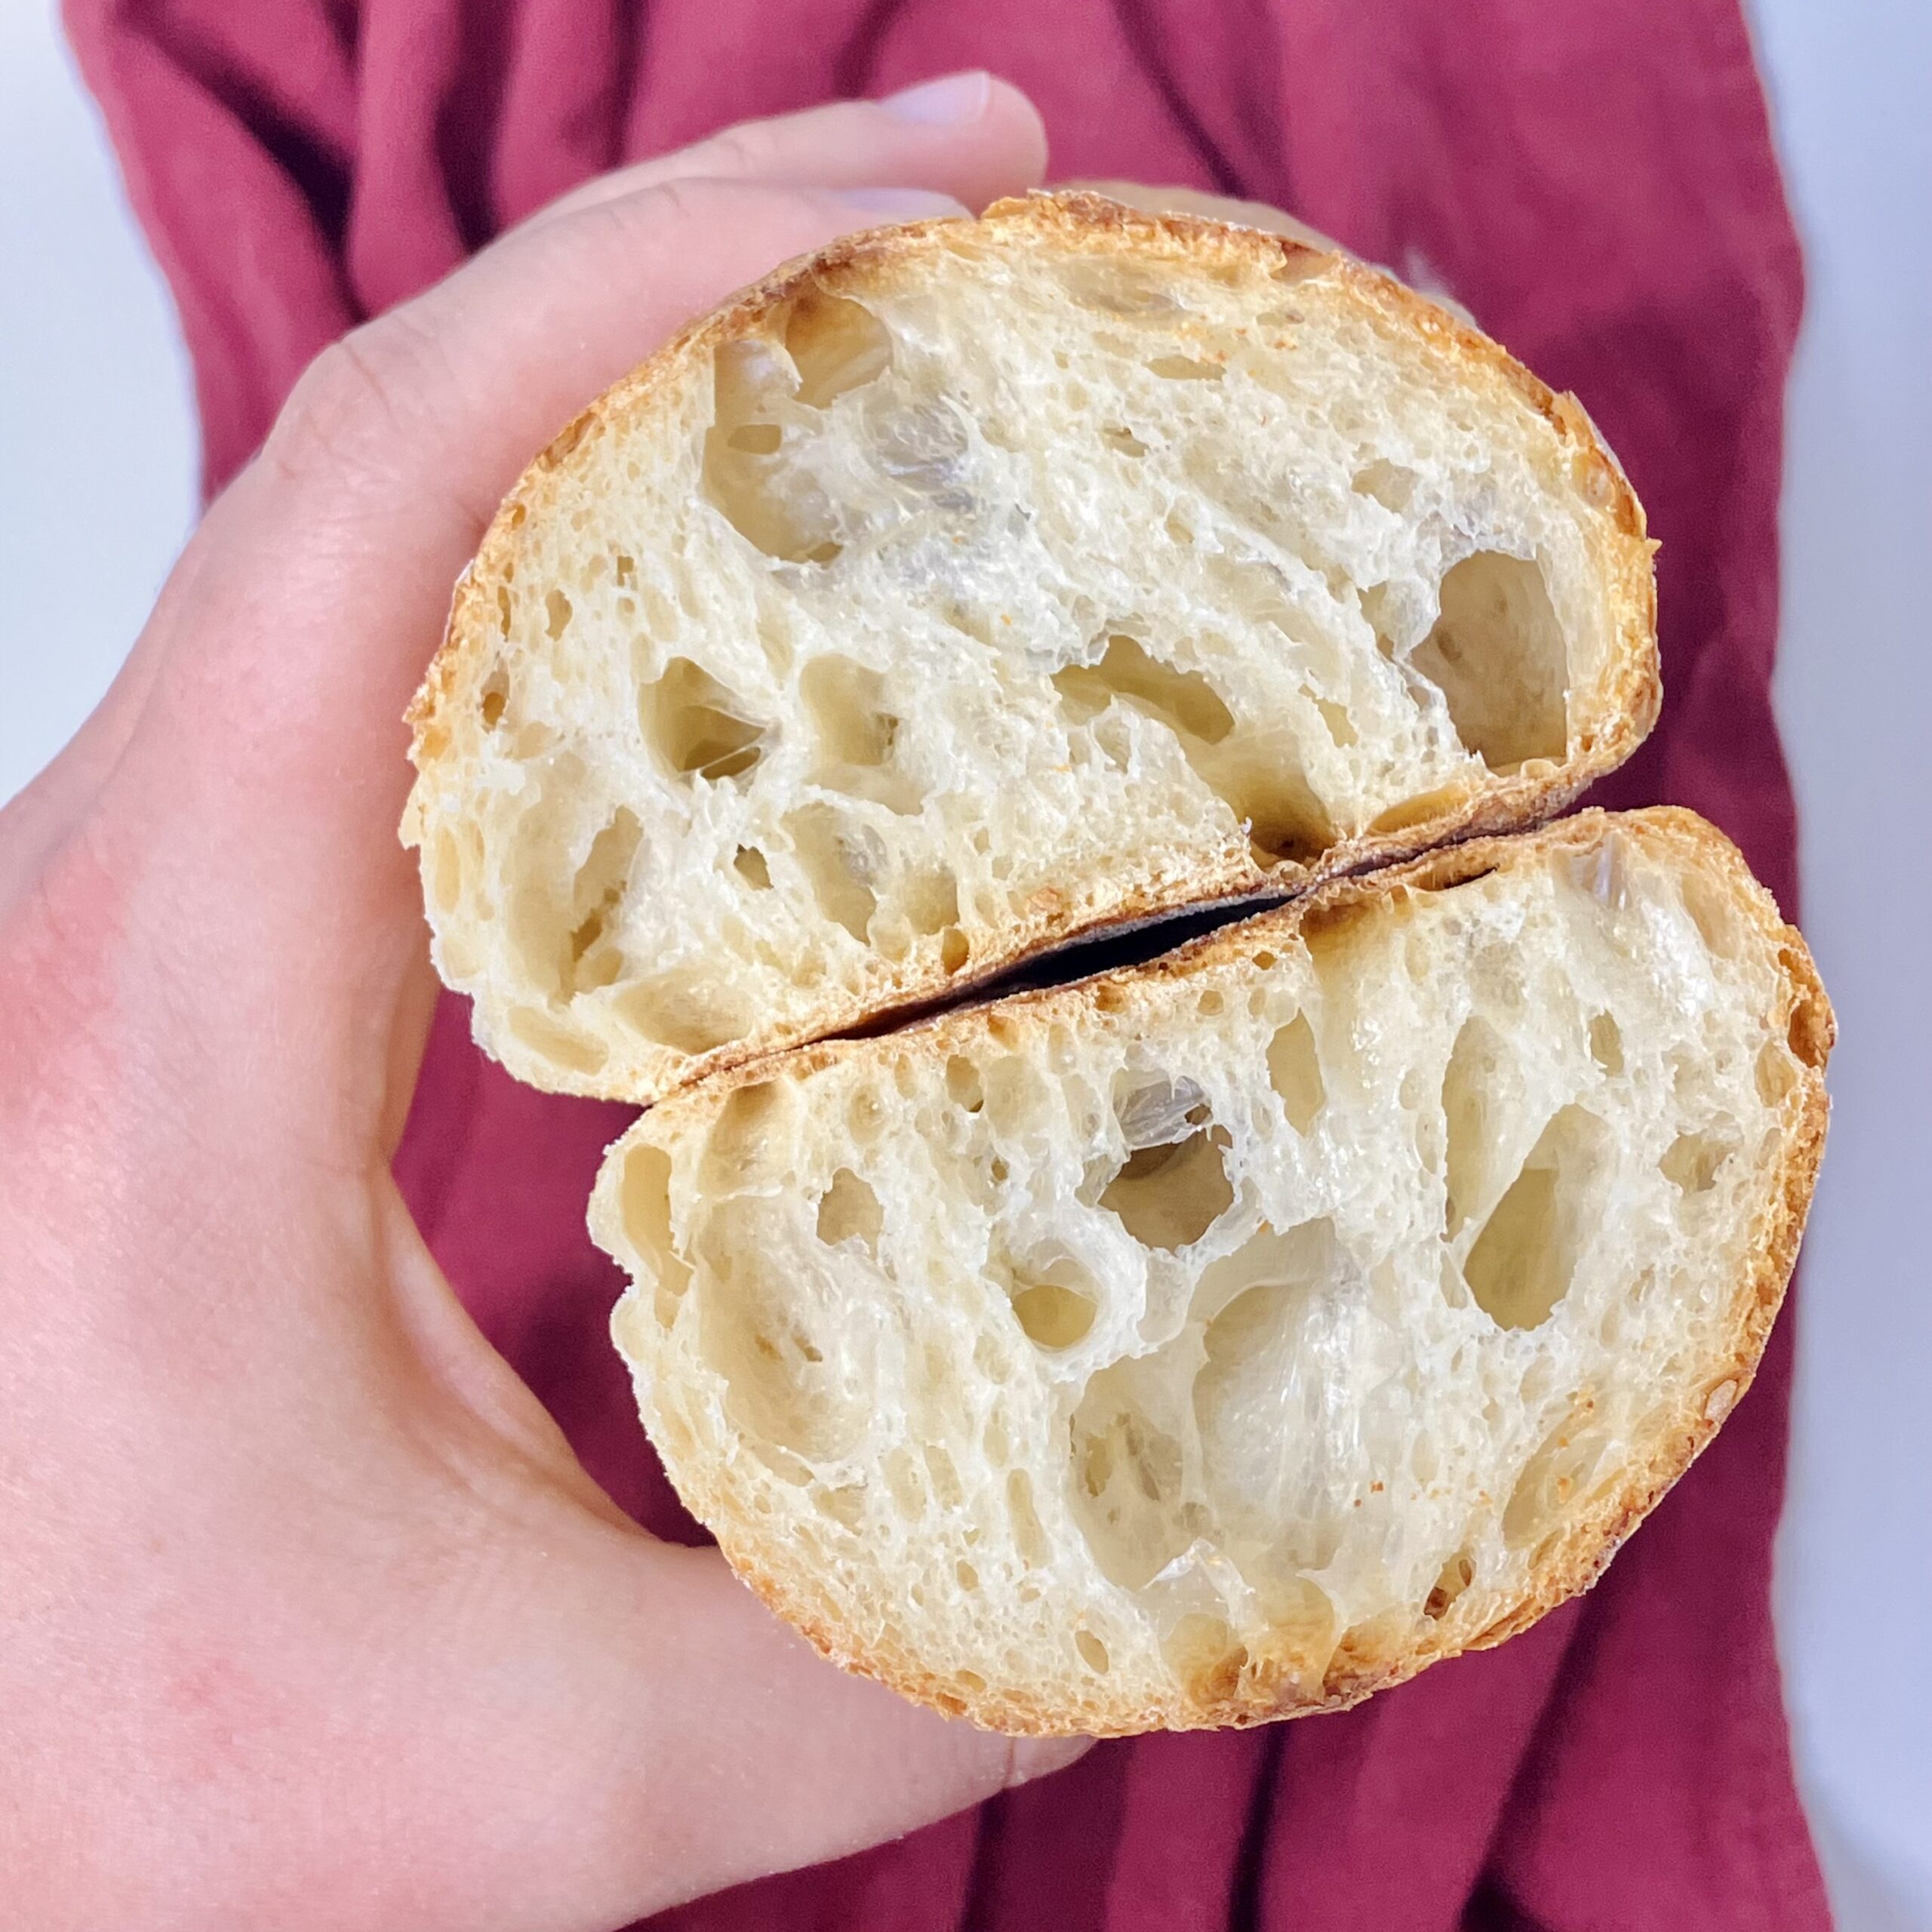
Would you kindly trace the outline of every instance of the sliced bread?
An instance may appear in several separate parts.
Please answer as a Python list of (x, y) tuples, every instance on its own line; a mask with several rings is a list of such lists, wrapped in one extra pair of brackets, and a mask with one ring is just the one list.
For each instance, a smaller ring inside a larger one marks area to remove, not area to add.
[(1585, 415), (1469, 327), (1370, 268), (1283, 235), (1075, 194), (1001, 202), (980, 220), (929, 222), (857, 237), (781, 271), (685, 332), (586, 412), (534, 465), (506, 502), (456, 597), (448, 636), (413, 712), (417, 781), (408, 813), (442, 975), (472, 998), (478, 1037), (516, 1074), (543, 1087), (648, 1101), (709, 1071), (959, 991), (1078, 934), (1248, 895), (1291, 891), (1456, 837), (1537, 823), (1629, 754), (1658, 704), (1651, 551), (1637, 500)]
[(1475, 841), (1318, 891), (1136, 968), (947, 1014), (881, 1036), (818, 1044), (712, 1078), (650, 1110), (612, 1150), (595, 1191), (592, 1230), (635, 1279), (613, 1319), (650, 1433), (678, 1491), (754, 1588), (831, 1657), (941, 1708), (1012, 1732), (1107, 1734), (1253, 1721), (1346, 1706), (1446, 1656), (1500, 1641), (1585, 1586), (1707, 1440), (1750, 1380), (1790, 1269), (1823, 1140), (1831, 1014), (1803, 945), (1723, 838), (1687, 812), (1574, 817), (1526, 837)]

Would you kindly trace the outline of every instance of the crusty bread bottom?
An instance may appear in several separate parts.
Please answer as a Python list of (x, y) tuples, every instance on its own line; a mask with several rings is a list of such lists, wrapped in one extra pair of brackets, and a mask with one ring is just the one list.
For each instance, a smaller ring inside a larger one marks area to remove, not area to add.
[(1580, 816), (1526, 838), (1478, 842), (1321, 891), (1131, 971), (949, 1014), (887, 1036), (806, 1048), (703, 1084), (648, 1112), (613, 1150), (595, 1192), (592, 1229), (635, 1278), (613, 1321), (651, 1435), (679, 1491), (748, 1581), (832, 1658), (945, 1709), (1011, 1732), (1103, 1734), (1253, 1721), (1346, 1706), (1445, 1656), (1500, 1641), (1585, 1586), (1709, 1438), (1750, 1379), (1789, 1271), (1824, 1133), (1830, 1013), (1804, 950), (1725, 841), (1688, 813)]

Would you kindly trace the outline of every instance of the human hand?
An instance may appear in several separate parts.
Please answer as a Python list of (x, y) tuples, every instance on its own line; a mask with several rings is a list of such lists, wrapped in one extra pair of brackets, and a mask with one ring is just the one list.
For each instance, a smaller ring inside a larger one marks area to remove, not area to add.
[(1019, 1744), (945, 1722), (826, 1666), (761, 1609), (712, 1552), (661, 1546), (628, 1523), (583, 1472), (549, 1417), (470, 1324), (425, 1248), (389, 1175), (434, 1001), (415, 876), (395, 837), (409, 777), (401, 713), (438, 638), (452, 582), (518, 468), (568, 417), (685, 321), (775, 263), (851, 229), (1025, 188), (1044, 165), (1038, 118), (1012, 90), (968, 78), (917, 114), (849, 103), (750, 128), (590, 185), (505, 238), (447, 281), (330, 350), (301, 381), (260, 457), (208, 514), (115, 687), (68, 749), (0, 818), (0, 1860), (15, 1923), (59, 1927), (598, 1928), (721, 1884), (875, 1842), (1066, 1761), (1069, 1746)]

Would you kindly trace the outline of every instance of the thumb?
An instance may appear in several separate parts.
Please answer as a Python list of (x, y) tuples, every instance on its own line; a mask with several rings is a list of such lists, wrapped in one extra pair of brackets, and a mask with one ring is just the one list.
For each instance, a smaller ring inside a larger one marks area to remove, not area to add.
[(893, 1838), (1075, 1761), (1091, 1740), (1010, 1738), (943, 1717), (829, 1664), (739, 1583), (715, 1551), (664, 1548), (654, 1553), (653, 1606), (664, 1647), (657, 1653), (672, 1690), (638, 1685), (632, 1654), (632, 1703), (649, 1698), (657, 1733), (682, 1760), (674, 1789), (654, 1794), (653, 1832), (686, 1894), (841, 1856)]
[(443, 1844), (441, 1869), (418, 1874), (458, 1924), (528, 1932), (592, 1932), (732, 1884), (841, 1856), (894, 1838), (1074, 1761), (1086, 1740), (1014, 1740), (939, 1716), (829, 1665), (764, 1608), (712, 1551), (662, 1545), (585, 1511), (566, 1528), (552, 1524), (524, 1572), (540, 1580), (496, 1605), (487, 1646), (468, 1645), (438, 1767), (460, 1762), (469, 1826)]

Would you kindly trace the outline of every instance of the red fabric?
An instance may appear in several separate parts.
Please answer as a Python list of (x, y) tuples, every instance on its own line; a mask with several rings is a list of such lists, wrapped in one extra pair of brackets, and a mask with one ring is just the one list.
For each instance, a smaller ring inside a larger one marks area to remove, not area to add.
[[(344, 327), (440, 275), (488, 235), (592, 171), (687, 140), (724, 122), (983, 63), (1029, 88), (1046, 112), (1059, 171), (1189, 183), (1280, 202), (1377, 259), (1444, 283), (1543, 375), (1578, 392), (1625, 460), (1659, 536), (1667, 703), (1662, 728), (1609, 794), (1690, 803), (1724, 826), (1791, 906), (1793, 809), (1770, 710), (1782, 392), (1801, 302), (1801, 270), (1737, 0), (68, 0), (70, 27), (184, 318), (198, 386), (211, 490), (245, 459), (302, 365)], [(1447, 1932), (1454, 1927), (1818, 1929), (1828, 1917), (1791, 1774), (1768, 1614), (1769, 1549), (1782, 1494), (1789, 1322), (1730, 1426), (1589, 1597), (1498, 1652), (1445, 1665), (1354, 1713), (1244, 1735), (1154, 1738), (1101, 1747), (1078, 1770), (863, 1857), (728, 1894), (672, 1915), (686, 1927), (1294, 1928), (1294, 1932)], [(618, 1283), (583, 1235), (585, 1193), (620, 1111), (521, 1091), (472, 1051), (461, 1011), (445, 1003), (398, 1171), (435, 1250), (485, 1327), (559, 1416), (598, 1479), (645, 1521), (689, 1534), (639, 1436), (604, 1326)]]

